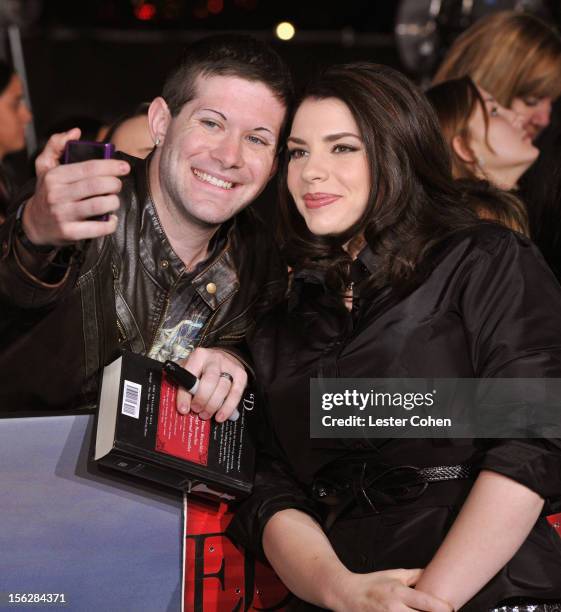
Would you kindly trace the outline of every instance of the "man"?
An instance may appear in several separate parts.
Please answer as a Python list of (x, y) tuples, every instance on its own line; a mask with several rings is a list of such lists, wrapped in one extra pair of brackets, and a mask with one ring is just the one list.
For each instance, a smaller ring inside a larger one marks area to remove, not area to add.
[[(177, 359), (200, 378), (199, 389), (193, 398), (185, 391), (178, 393), (178, 409), (221, 421), (230, 416), (240, 399), (248, 376), (232, 348), (244, 338), (256, 307), (264, 305), (282, 285), (282, 268), (262, 227), (245, 207), (258, 195), (275, 172), (277, 152), (292, 90), (289, 73), (279, 56), (264, 44), (245, 36), (217, 36), (196, 43), (164, 84), (163, 96), (153, 100), (147, 118), (155, 149), (145, 162), (126, 157), (60, 165), (59, 159), (67, 142), (80, 137), (77, 129), (53, 136), (36, 164), (38, 178), (35, 192), (0, 229), (0, 304), (4, 309), (0, 345), (0, 410), (69, 408), (94, 400), (101, 370), (123, 347), (159, 359)], [(98, 215), (110, 215), (106, 222)]]

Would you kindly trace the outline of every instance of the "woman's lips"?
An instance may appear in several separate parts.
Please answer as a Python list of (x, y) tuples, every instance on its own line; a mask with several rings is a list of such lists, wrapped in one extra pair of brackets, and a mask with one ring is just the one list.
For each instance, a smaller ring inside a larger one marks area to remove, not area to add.
[(312, 209), (319, 208), (330, 204), (338, 200), (341, 196), (336, 194), (326, 193), (306, 193), (303, 198), (305, 204), (307, 208)]

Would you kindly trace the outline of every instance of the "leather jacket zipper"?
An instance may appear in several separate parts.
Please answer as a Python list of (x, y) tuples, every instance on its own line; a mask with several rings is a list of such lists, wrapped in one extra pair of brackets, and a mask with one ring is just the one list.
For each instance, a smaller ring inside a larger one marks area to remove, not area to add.
[(117, 316), (116, 322), (118, 330), (119, 336), (119, 344), (123, 344), (127, 339), (126, 333), (124, 328), (119, 318)]
[(147, 354), (150, 354), (154, 345), (154, 343), (159, 334), (161, 328), (164, 322), (171, 299), (169, 297), (173, 290), (172, 288), (165, 300), (164, 307), (157, 326), (156, 326), (151, 338), (150, 344), (147, 347)]
[(206, 323), (202, 331), (201, 336), (197, 344), (199, 346), (203, 347), (205, 339), (208, 334), (208, 330), (210, 329), (213, 322), (216, 317), (219, 310), (220, 312), (221, 304), (212, 314)]
[[(118, 331), (118, 341), (120, 345), (126, 341), (127, 339), (125, 328), (119, 317), (119, 316), (116, 312), (116, 323)], [(115, 298), (116, 301), (119, 289), (118, 283), (119, 273), (117, 266), (112, 261), (111, 266), (113, 277), (113, 283)]]

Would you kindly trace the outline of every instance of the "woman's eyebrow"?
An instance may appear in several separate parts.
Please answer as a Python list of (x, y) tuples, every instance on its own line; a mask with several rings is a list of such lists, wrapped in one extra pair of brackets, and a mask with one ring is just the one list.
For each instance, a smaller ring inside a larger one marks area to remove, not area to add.
[(359, 140), (363, 140), (362, 139), (359, 135), (349, 132), (341, 132), (339, 133), (332, 134), (324, 137), (323, 140), (327, 142), (331, 142), (347, 137), (353, 137)]
[[(338, 133), (327, 135), (321, 139), (327, 142), (331, 142), (347, 137), (352, 137), (362, 141), (362, 139), (360, 136), (351, 132), (341, 132)], [(297, 137), (293, 136), (289, 136), (287, 140), (289, 142), (293, 142), (296, 144), (306, 144), (306, 141)]]

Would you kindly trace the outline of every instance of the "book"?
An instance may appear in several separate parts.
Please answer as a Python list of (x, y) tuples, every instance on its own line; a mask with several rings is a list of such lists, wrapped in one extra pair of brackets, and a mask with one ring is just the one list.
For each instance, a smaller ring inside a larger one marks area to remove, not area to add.
[(218, 423), (214, 420), (203, 420), (193, 413), (182, 415), (176, 409), (177, 385), (167, 376), (162, 363), (144, 356), (123, 351), (121, 356), (104, 369), (100, 393), (94, 457), (98, 464), (186, 492), (223, 501), (237, 500), (249, 495), (252, 489), (255, 463), (255, 449), (249, 432), (256, 402), (255, 394), (247, 389), (238, 408), (240, 415), (237, 420)]

